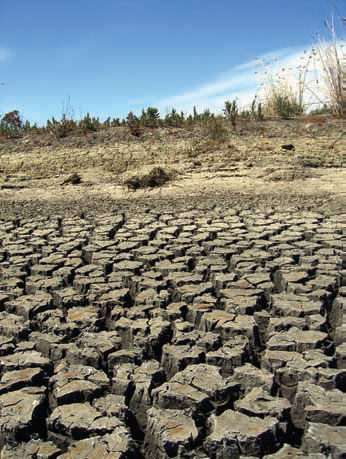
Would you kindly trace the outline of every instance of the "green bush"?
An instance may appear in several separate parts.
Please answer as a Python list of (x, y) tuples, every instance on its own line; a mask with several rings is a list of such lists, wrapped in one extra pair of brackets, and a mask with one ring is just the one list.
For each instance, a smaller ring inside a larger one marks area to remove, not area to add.
[(19, 137), (21, 132), (24, 128), (24, 125), (22, 119), (18, 110), (13, 111), (9, 112), (2, 117), (0, 121), (0, 134), (10, 138), (14, 138)]
[(132, 111), (130, 111), (127, 116), (126, 121), (127, 124), (130, 132), (133, 136), (137, 137), (141, 136), (142, 132), (142, 130), (140, 126), (140, 122), (139, 118), (135, 115), (134, 115)]
[(310, 115), (330, 115), (333, 113), (333, 109), (332, 108), (327, 106), (327, 104), (325, 104), (321, 107), (319, 107), (310, 111), (309, 114)]
[(238, 109), (236, 100), (231, 101), (225, 101), (225, 108), (223, 109), (224, 115), (225, 113), (226, 118), (230, 119), (231, 121), (232, 126), (235, 127), (236, 123), (236, 119), (238, 115)]
[(185, 120), (184, 113), (182, 112), (179, 114), (173, 107), (171, 111), (171, 112), (166, 115), (164, 121), (165, 124), (169, 126), (175, 127), (179, 127), (183, 125)]
[(77, 124), (74, 120), (70, 119), (67, 118), (66, 114), (63, 114), (61, 120), (55, 120), (54, 116), (52, 119), (47, 121), (47, 130), (53, 134), (57, 139), (66, 137), (72, 132), (76, 130), (77, 130)]
[(205, 130), (205, 132), (206, 136), (213, 140), (213, 141), (220, 142), (224, 141), (226, 137), (227, 131), (223, 125), (221, 120), (218, 118), (214, 117), (206, 121)]
[(142, 126), (151, 127), (157, 127), (160, 123), (160, 115), (158, 109), (154, 107), (148, 107), (147, 110), (142, 109), (142, 114), (139, 121)]
[(87, 114), (84, 118), (80, 120), (79, 125), (83, 132), (91, 132), (96, 131), (100, 128), (101, 124), (98, 117), (97, 118), (95, 117), (91, 118), (89, 113), (87, 113)]
[(303, 114), (304, 111), (302, 106), (295, 100), (284, 95), (276, 94), (274, 100), (274, 109), (277, 115), (282, 118), (288, 118), (292, 116), (299, 115)]

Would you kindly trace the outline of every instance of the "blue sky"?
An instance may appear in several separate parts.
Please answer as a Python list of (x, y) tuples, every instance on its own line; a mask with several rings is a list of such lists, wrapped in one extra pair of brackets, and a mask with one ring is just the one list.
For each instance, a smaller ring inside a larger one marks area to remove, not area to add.
[(54, 115), (58, 118), (69, 100), (76, 118), (88, 112), (103, 119), (109, 116), (123, 117), (130, 111), (139, 112), (143, 107), (156, 106), (164, 116), (165, 110), (174, 107), (188, 111), (195, 105), (200, 109), (208, 107), (216, 111), (221, 107), (224, 101), (236, 95), (246, 100), (255, 92), (258, 83), (254, 77), (254, 60), (263, 55), (275, 56), (288, 62), (311, 44), (315, 32), (323, 32), (323, 20), (330, 17), (334, 5), (343, 16), (346, 12), (346, 0), (191, 0), (58, 0), (0, 0), (0, 83), (0, 115), (17, 108), (25, 119), (41, 124)]

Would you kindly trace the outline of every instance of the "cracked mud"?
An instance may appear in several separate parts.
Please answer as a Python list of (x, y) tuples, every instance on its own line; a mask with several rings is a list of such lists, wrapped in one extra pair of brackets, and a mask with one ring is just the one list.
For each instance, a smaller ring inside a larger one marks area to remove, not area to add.
[(137, 213), (114, 211), (92, 217), (47, 216), (1, 220), (0, 234), (0, 446), (2, 459), (29, 458), (181, 458), (216, 459), (246, 457), (286, 458), (291, 457), (346, 457), (346, 403), (345, 396), (346, 356), (344, 307), (346, 303), (344, 237), (346, 215), (304, 210), (294, 211), (270, 208), (266, 211), (225, 205), (169, 210), (144, 207)]

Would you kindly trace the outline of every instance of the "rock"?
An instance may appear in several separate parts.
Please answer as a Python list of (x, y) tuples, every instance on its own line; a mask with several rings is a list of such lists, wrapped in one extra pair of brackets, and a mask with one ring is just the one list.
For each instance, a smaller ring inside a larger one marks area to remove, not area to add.
[(243, 455), (248, 456), (262, 456), (267, 453), (275, 451), (279, 446), (277, 438), (278, 421), (275, 418), (267, 417), (263, 419), (251, 417), (229, 410), (227, 410), (219, 416), (212, 415), (209, 419), (209, 425), (210, 433), (206, 438), (204, 442), (204, 448), (208, 453), (211, 458), (227, 458), (225, 457), (239, 458)]
[(28, 458), (45, 459), (55, 459), (59, 456), (60, 458), (61, 449), (57, 447), (54, 443), (40, 440), (32, 440), (26, 443), (21, 443), (20, 445), (16, 446), (8, 444), (4, 446), (2, 450), (0, 455), (1, 459), (24, 459)]
[(301, 330), (295, 327), (291, 327), (287, 332), (283, 331), (269, 336), (267, 343), (267, 349), (270, 351), (295, 351), (300, 353), (312, 349), (328, 349), (331, 343), (327, 333), (314, 330)]
[(317, 385), (300, 382), (298, 386), (291, 412), (293, 424), (298, 428), (304, 429), (307, 422), (320, 423), (331, 425), (345, 425), (346, 421), (346, 400), (343, 392), (336, 389), (327, 391)]
[(145, 427), (147, 419), (147, 410), (152, 406), (152, 391), (159, 386), (165, 381), (165, 374), (158, 362), (154, 360), (146, 361), (139, 367), (135, 369), (131, 379), (134, 385), (134, 390), (128, 407), (135, 413), (140, 426)]
[(324, 457), (331, 457), (337, 459), (341, 459), (345, 457), (346, 445), (346, 426), (330, 426), (326, 424), (313, 423), (309, 423), (305, 431), (302, 441), (302, 449), (310, 458), (310, 454), (314, 454), (319, 453), (324, 455)]
[(199, 435), (197, 427), (191, 417), (178, 410), (152, 408), (147, 412), (148, 420), (144, 442), (144, 446), (147, 459), (165, 459), (168, 457), (182, 457), (185, 452), (193, 450), (197, 442)]
[(1, 336), (0, 334), (0, 357), (3, 356), (13, 353), (13, 352), (15, 348), (15, 342), (13, 337)]
[(275, 386), (274, 382), (274, 378), (272, 374), (268, 371), (259, 369), (251, 364), (247, 363), (245, 365), (241, 366), (235, 368), (233, 374), (229, 379), (239, 384), (240, 384), (240, 391), (245, 395), (252, 391), (251, 390), (255, 388), (260, 387), (264, 390), (269, 394), (273, 394)]
[(103, 458), (108, 459), (135, 459), (137, 457), (137, 451), (134, 443), (127, 429), (123, 426), (118, 426), (112, 433), (101, 436), (96, 436), (75, 442), (70, 445), (65, 453), (59, 456), (60, 459), (99, 459)]
[(230, 376), (233, 372), (234, 368), (244, 365), (248, 361), (250, 360), (250, 345), (249, 341), (247, 337), (242, 335), (238, 335), (225, 341), (224, 345), (217, 350), (208, 352), (206, 355), (206, 363), (211, 365), (215, 365), (220, 368), (221, 374), (225, 377)]
[(275, 417), (280, 421), (288, 422), (290, 419), (290, 415), (291, 405), (287, 399), (278, 397), (274, 397), (268, 394), (269, 393), (260, 387), (256, 387), (243, 398), (241, 400), (235, 401), (234, 406), (235, 410), (247, 415), (259, 417), (263, 419), (267, 416)]
[(113, 416), (112, 417), (102, 416), (99, 412), (88, 403), (84, 403), (75, 403), (59, 406), (53, 410), (48, 419), (48, 429), (53, 432), (76, 440), (112, 433), (116, 429), (124, 426), (121, 420)]
[(46, 374), (51, 374), (52, 366), (50, 360), (42, 356), (42, 354), (36, 351), (32, 350), (25, 351), (25, 348), (21, 353), (20, 348), (17, 347), (18, 351), (12, 354), (7, 356), (1, 357), (0, 362), (3, 371), (21, 370), (28, 368), (41, 368)]
[(34, 295), (24, 295), (19, 297), (12, 301), (7, 303), (7, 308), (8, 312), (14, 313), (22, 317), (26, 320), (33, 320), (38, 313), (48, 310), (53, 308), (53, 300), (51, 295), (47, 293), (39, 292)]
[(55, 408), (56, 406), (93, 400), (95, 397), (99, 397), (109, 385), (109, 379), (103, 371), (94, 369), (93, 367), (78, 365), (67, 365), (61, 364), (56, 367), (54, 376), (51, 377), (49, 382), (51, 391), (50, 396), (50, 402), (51, 408)]
[(46, 376), (44, 372), (41, 368), (26, 368), (26, 369), (10, 371), (4, 373), (0, 378), (0, 395), (10, 391), (19, 390), (25, 387), (32, 386), (43, 386), (45, 382)]
[(5, 443), (15, 441), (28, 441), (31, 434), (36, 433), (43, 434), (45, 429), (45, 411), (46, 387), (30, 387), (10, 392), (0, 395), (0, 410), (1, 414), (0, 423), (0, 449)]
[(325, 459), (325, 455), (320, 453), (305, 453), (299, 449), (291, 446), (287, 444), (286, 444), (277, 452), (269, 455), (265, 455), (262, 459), (288, 459), (286, 458), (293, 459)]
[(314, 382), (319, 380), (320, 370), (323, 379), (323, 372), (325, 368), (331, 366), (333, 359), (325, 355), (319, 350), (313, 350), (311, 351), (306, 351), (301, 354), (296, 352), (276, 351), (266, 351), (262, 360), (262, 367), (272, 372), (275, 376), (275, 382), (279, 385), (282, 395), (287, 398), (290, 402), (293, 402), (299, 381)]
[(165, 344), (162, 349), (162, 353), (161, 364), (166, 373), (168, 379), (170, 379), (173, 375), (179, 371), (183, 370), (188, 365), (200, 363), (204, 357), (204, 353), (200, 347), (187, 345), (177, 346)]
[(133, 374), (137, 366), (136, 364), (132, 363), (126, 363), (115, 366), (113, 369), (112, 388), (112, 394), (124, 396), (127, 398), (130, 398), (133, 392), (134, 384), (132, 380)]
[(30, 331), (29, 324), (25, 319), (14, 314), (10, 314), (4, 311), (0, 312), (0, 334), (11, 338), (13, 337), (17, 339), (25, 339), (28, 335)]
[(200, 364), (198, 365), (190, 365), (184, 370), (175, 374), (169, 382), (163, 384), (152, 391), (153, 405), (163, 409), (170, 409), (189, 410), (189, 412), (198, 425), (202, 424), (205, 415), (214, 412), (219, 412), (229, 406), (234, 399), (238, 396), (239, 385), (230, 381), (223, 379), (218, 368), (212, 365)]
[(126, 400), (124, 396), (117, 395), (111, 394), (107, 395), (99, 398), (97, 398), (92, 402), (92, 406), (95, 408), (104, 416), (110, 417), (115, 416), (117, 417), (126, 424), (128, 424), (130, 416), (129, 410), (125, 402)]

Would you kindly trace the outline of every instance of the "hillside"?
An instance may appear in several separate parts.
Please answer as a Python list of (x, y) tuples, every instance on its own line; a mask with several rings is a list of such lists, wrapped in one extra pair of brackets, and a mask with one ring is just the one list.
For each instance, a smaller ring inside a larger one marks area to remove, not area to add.
[[(340, 209), (344, 198), (346, 178), (345, 171), (342, 167), (345, 145), (343, 137), (344, 121), (320, 116), (288, 120), (239, 121), (234, 129), (225, 120), (221, 132), (215, 132), (205, 123), (196, 123), (190, 128), (144, 128), (138, 137), (132, 135), (127, 127), (112, 127), (85, 134), (75, 134), (59, 139), (50, 133), (40, 134), (29, 134), (17, 139), (0, 139), (0, 216), (31, 215), (49, 212), (54, 209), (58, 212), (73, 214), (80, 212), (97, 213), (106, 211), (111, 206), (122, 207), (135, 206), (142, 201), (151, 206), (171, 202), (174, 207), (181, 201), (190, 203), (214, 199), (222, 194), (229, 203), (245, 203), (258, 206), (287, 205), (313, 209), (322, 207), (327, 212)], [(159, 166), (170, 174), (171, 179), (163, 187), (132, 190), (126, 185), (126, 181), (135, 175), (140, 176)], [(80, 184), (70, 185), (68, 177), (75, 172), (81, 177)]]

